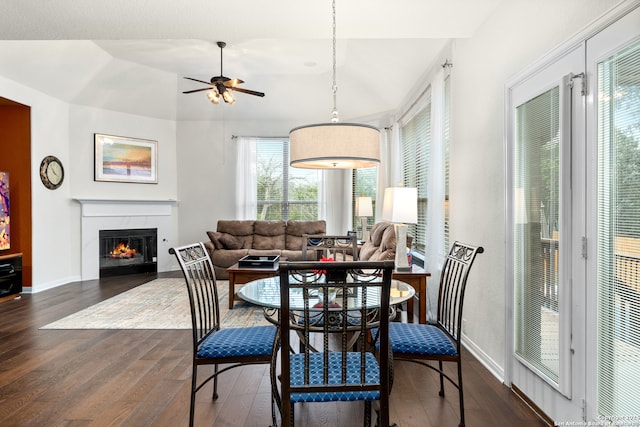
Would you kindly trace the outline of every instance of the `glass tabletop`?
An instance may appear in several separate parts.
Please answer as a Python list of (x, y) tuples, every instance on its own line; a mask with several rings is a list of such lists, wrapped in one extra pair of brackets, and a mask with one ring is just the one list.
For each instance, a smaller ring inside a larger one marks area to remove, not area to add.
[[(280, 280), (278, 276), (265, 278), (246, 283), (237, 292), (238, 296), (244, 300), (253, 304), (270, 308), (280, 308)], [(407, 283), (394, 279), (391, 284), (390, 305), (395, 305), (410, 299), (415, 295), (415, 291), (413, 287)], [(302, 288), (297, 287), (295, 288), (290, 288), (290, 308), (303, 310), (303, 303)], [(380, 288), (376, 287), (369, 288), (367, 296), (368, 306), (373, 307), (379, 305), (380, 298), (379, 293)], [(348, 302), (349, 308), (358, 309), (362, 306), (362, 297), (361, 292), (355, 292), (355, 295), (349, 295)], [(336, 301), (341, 301), (343, 297), (337, 296)], [(314, 296), (314, 298), (320, 301), (319, 296)]]

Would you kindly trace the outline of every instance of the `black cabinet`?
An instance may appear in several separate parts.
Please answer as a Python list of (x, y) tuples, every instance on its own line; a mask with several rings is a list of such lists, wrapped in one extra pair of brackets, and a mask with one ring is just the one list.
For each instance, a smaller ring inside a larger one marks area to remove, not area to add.
[(22, 291), (22, 253), (18, 254), (13, 254), (0, 256), (0, 299), (14, 295), (19, 295)]

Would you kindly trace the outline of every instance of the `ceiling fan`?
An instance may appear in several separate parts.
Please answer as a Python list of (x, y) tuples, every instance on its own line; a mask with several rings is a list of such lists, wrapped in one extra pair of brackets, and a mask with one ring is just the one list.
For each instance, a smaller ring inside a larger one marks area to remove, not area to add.
[(226, 45), (226, 43), (218, 40), (217, 44), (220, 49), (220, 56), (221, 60), (220, 71), (220, 75), (212, 77), (209, 82), (189, 77), (183, 77), (186, 79), (209, 85), (209, 87), (186, 91), (182, 92), (186, 94), (203, 91), (208, 91), (207, 96), (212, 103), (217, 104), (219, 103), (221, 98), (227, 103), (232, 104), (236, 101), (231, 92), (231, 91), (235, 91), (257, 96), (264, 97), (264, 93), (237, 87), (238, 84), (244, 83), (244, 81), (239, 79), (231, 79), (223, 75), (223, 49)]

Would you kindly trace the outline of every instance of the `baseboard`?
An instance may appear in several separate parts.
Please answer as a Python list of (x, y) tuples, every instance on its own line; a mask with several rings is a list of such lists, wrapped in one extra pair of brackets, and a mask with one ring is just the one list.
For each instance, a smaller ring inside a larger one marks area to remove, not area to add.
[(34, 286), (23, 286), (23, 293), (29, 294), (33, 294), (37, 293), (71, 283), (81, 281), (81, 276), (72, 276), (65, 279), (61, 279), (54, 281), (36, 285)]
[(461, 343), (484, 367), (502, 383), (504, 383), (504, 368), (497, 363), (493, 359), (471, 340), (467, 336), (463, 334), (462, 335)]

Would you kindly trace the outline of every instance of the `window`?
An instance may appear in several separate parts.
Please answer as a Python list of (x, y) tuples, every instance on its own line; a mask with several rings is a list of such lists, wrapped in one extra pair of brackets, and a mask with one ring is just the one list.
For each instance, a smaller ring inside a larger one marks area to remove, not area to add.
[(257, 166), (257, 220), (318, 220), (318, 187), (321, 172), (317, 170), (294, 168), (289, 166), (289, 139), (275, 139), (259, 138), (256, 144)]
[(516, 107), (515, 188), (514, 252), (515, 268), (515, 316), (516, 320), (515, 351), (524, 361), (545, 376), (554, 384), (559, 384), (560, 361), (559, 346), (560, 333), (559, 326), (558, 293), (560, 265), (563, 261), (561, 249), (564, 241), (560, 239), (560, 145), (560, 88), (556, 86)]
[(403, 174), (403, 183), (405, 187), (416, 187), (418, 194), (418, 223), (409, 225), (408, 235), (413, 236), (412, 251), (424, 256), (426, 249), (427, 209), (428, 203), (428, 176), (430, 157), (431, 133), (431, 104), (429, 103), (420, 110), (409, 120), (402, 124), (401, 131)]
[(362, 196), (371, 197), (374, 216), (368, 217), (367, 220), (368, 230), (375, 224), (376, 201), (377, 181), (378, 167), (370, 167), (372, 168), (354, 169), (352, 175), (352, 222), (354, 230), (358, 229), (360, 222), (359, 218), (356, 217), (356, 198)]

